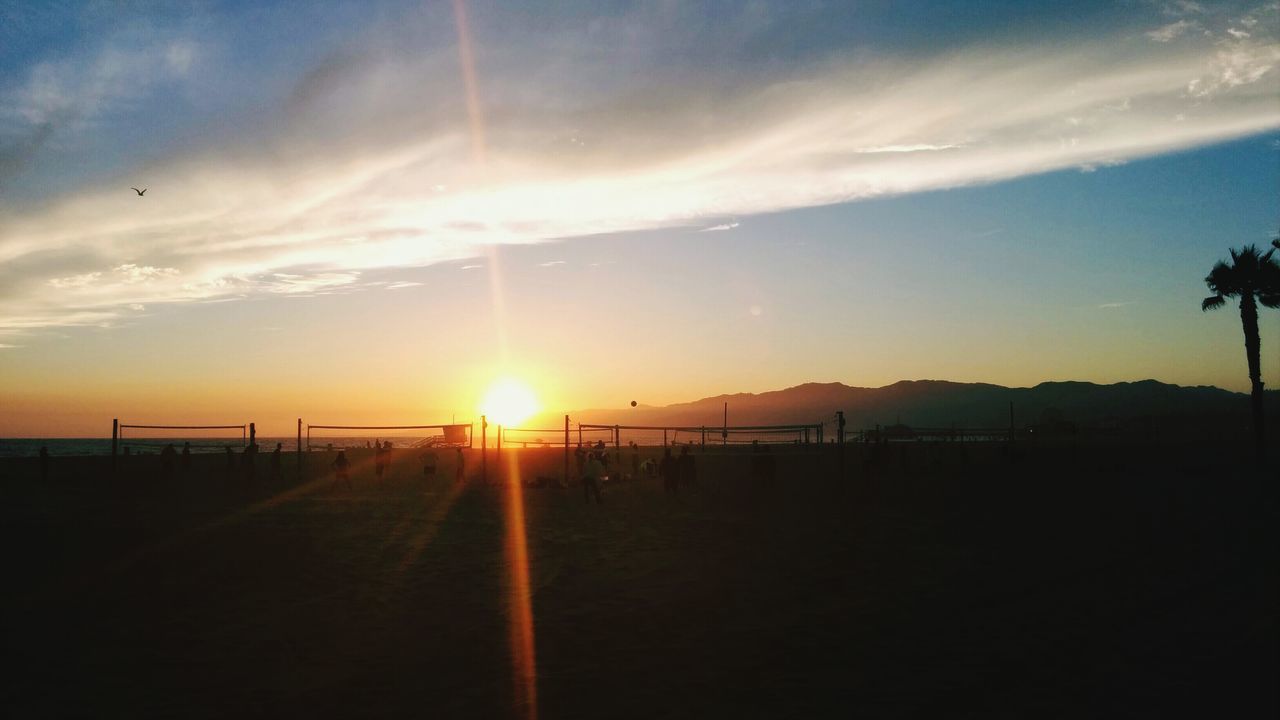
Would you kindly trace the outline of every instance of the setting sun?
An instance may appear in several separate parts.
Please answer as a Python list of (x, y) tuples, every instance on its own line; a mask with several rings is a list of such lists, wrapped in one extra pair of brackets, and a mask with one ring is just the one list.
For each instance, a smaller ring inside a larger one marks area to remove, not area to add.
[(489, 387), (481, 403), (481, 411), (487, 418), (490, 423), (511, 427), (521, 424), (538, 411), (539, 407), (535, 393), (528, 385), (517, 379), (506, 377), (494, 381)]

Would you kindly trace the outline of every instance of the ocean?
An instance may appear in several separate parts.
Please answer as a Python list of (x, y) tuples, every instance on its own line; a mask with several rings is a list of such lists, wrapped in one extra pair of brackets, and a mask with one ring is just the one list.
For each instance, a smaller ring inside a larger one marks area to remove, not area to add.
[[(110, 438), (0, 439), (0, 457), (37, 457), (41, 447), (47, 447), (50, 456), (110, 456), (112, 442)], [(176, 449), (181, 451), (183, 442), (191, 442), (191, 452), (204, 454), (225, 452), (225, 448), (229, 446), (237, 453), (244, 447), (241, 437), (230, 438), (133, 438), (121, 439), (118, 447), (121, 454), (127, 446), (132, 454), (158, 454), (166, 444), (173, 443)], [(331, 443), (334, 448), (363, 448), (372, 439), (368, 437), (327, 437), (319, 439), (313, 438), (310, 445), (313, 450), (321, 449)], [(284, 452), (294, 452), (297, 448), (296, 437), (258, 437), (260, 452), (270, 453), (278, 442)], [(391, 441), (394, 447), (403, 448), (411, 447), (422, 438), (408, 437), (388, 437), (382, 439)]]

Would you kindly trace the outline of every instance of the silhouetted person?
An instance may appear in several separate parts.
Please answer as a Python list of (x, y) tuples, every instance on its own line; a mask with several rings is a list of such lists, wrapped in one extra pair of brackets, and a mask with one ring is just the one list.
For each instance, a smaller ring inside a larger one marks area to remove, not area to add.
[(189, 441), (183, 443), (184, 445), (181, 454), (181, 467), (184, 472), (189, 470), (191, 466), (191, 454)]
[(258, 447), (256, 443), (251, 443), (242, 451), (241, 458), (241, 468), (247, 481), (254, 481), (256, 474), (256, 456)]
[(47, 447), (42, 445), (39, 450), (39, 459), (41, 482), (47, 482), (49, 475), (49, 453)]
[(165, 445), (160, 454), (162, 473), (165, 478), (171, 477), (174, 470), (174, 465), (177, 453), (172, 443)]
[(234, 472), (235, 466), (235, 458), (231, 446), (225, 446), (226, 457), (227, 461), (226, 470), (228, 474)]
[(604, 471), (601, 475), (604, 476), (609, 474), (610, 464), (610, 457), (605, 445), (604, 441), (598, 441), (595, 445), (595, 455), (598, 461), (602, 464)]
[(582, 480), (584, 495), (584, 499), (589, 505), (593, 494), (597, 504), (601, 504), (600, 489), (600, 479), (606, 470), (596, 453), (589, 453), (586, 459)]
[(374, 445), (375, 463), (375, 471), (376, 477), (380, 480), (382, 479), (385, 467), (385, 461), (384, 459), (386, 451), (380, 441), (376, 441)]
[(277, 444), (271, 455), (270, 462), (270, 476), (273, 481), (281, 479), (282, 475), (281, 468), (282, 442)]
[(640, 466), (639, 448), (637, 444), (633, 441), (630, 442), (631, 450), (631, 460), (632, 478), (639, 478)]
[(456, 451), (455, 482), (462, 482), (465, 478), (465, 457), (462, 448), (458, 447)]
[(345, 451), (339, 450), (338, 455), (331, 465), (335, 474), (334, 483), (341, 481), (346, 483), (348, 489), (352, 488), (348, 472), (350, 464), (345, 455)]
[(576, 472), (579, 476), (582, 476), (584, 470), (584, 466), (586, 458), (586, 454), (580, 443), (575, 449), (574, 453)]
[(696, 484), (696, 469), (694, 457), (689, 453), (689, 446), (682, 447), (678, 462), (678, 466), (679, 484), (691, 487)]
[(664, 492), (673, 495), (678, 493), (679, 478), (677, 462), (673, 456), (670, 448), (664, 448), (664, 454), (659, 466), (659, 473), (663, 480)]

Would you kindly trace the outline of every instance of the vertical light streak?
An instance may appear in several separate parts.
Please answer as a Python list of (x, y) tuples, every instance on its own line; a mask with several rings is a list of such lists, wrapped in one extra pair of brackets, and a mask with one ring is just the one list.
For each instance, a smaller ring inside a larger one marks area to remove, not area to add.
[[(483, 110), (480, 100), (471, 33), (465, 0), (453, 0), (453, 4), (458, 41), (459, 62), (465, 94), (472, 159), (477, 171), (482, 171), (485, 163), (486, 151), (485, 126)], [(505, 328), (505, 308), (501, 272), (497, 247), (489, 244), (485, 248), (491, 293), (491, 304), (496, 333), (504, 367), (508, 362), (509, 358)]]
[(458, 46), (459, 58), (466, 97), (473, 160), (479, 164), (483, 164), (485, 155), (485, 131), (477, 84), (468, 17), (466, 11), (465, 0), (454, 0), (453, 4), (458, 37)]
[(523, 490), (518, 463), (518, 451), (513, 450), (506, 452), (507, 468), (504, 480), (506, 487), (506, 548), (510, 577), (509, 593), (510, 637), (514, 690), (517, 706), (524, 709), (531, 720), (537, 717), (537, 683), (534, 621), (532, 614), (523, 494)]
[(484, 249), (487, 262), (491, 299), (491, 310), (495, 333), (501, 356), (501, 367), (505, 373), (510, 362), (509, 346), (505, 329), (505, 305), (499, 247), (495, 245), (485, 245)]
[[(515, 451), (509, 452), (505, 495), (506, 554), (509, 568), (509, 619), (513, 680), (516, 702), (530, 720), (537, 718), (535, 642), (529, 583), (529, 573), (522, 485)], [(464, 0), (454, 0), (453, 5), (457, 30), (459, 58), (466, 98), (473, 164), (482, 172), (486, 153), (484, 118), (479, 93), (469, 23)], [(499, 252), (495, 246), (486, 247), (491, 295), (491, 306), (503, 367), (510, 361), (505, 326), (505, 306)]]

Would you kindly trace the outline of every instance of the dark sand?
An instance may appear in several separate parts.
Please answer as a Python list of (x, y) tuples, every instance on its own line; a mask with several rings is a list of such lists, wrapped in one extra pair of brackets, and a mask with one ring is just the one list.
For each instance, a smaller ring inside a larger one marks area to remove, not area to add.
[[(835, 457), (783, 463), (776, 490), (751, 487), (741, 461), (702, 460), (700, 485), (667, 499), (656, 480), (607, 486), (604, 507), (584, 506), (579, 489), (524, 492), (536, 654), (536, 708), (521, 703), (513, 669), (505, 490), (454, 484), (447, 462), (441, 479), (425, 481), (404, 454), (381, 485), (362, 464), (352, 492), (332, 488), (326, 478), (297, 482), (290, 457), (285, 480), (226, 476), (222, 457), (202, 457), (186, 477), (157, 478), (158, 458), (136, 458), (113, 481), (102, 459), (55, 459), (44, 484), (33, 459), (0, 463), (6, 537), (5, 637), (11, 666), (3, 682), (8, 717), (426, 716), (430, 717), (665, 717), (1155, 717), (1192, 714), (1231, 717), (1277, 716), (1276, 480), (1215, 466), (1212, 452), (1041, 451), (1017, 461), (975, 447), (964, 466), (951, 451), (914, 447), (870, 469), (851, 451), (846, 482), (834, 481)], [(556, 471), (559, 451), (522, 451), (525, 478)], [(328, 465), (319, 452), (308, 459), (317, 469)]]

